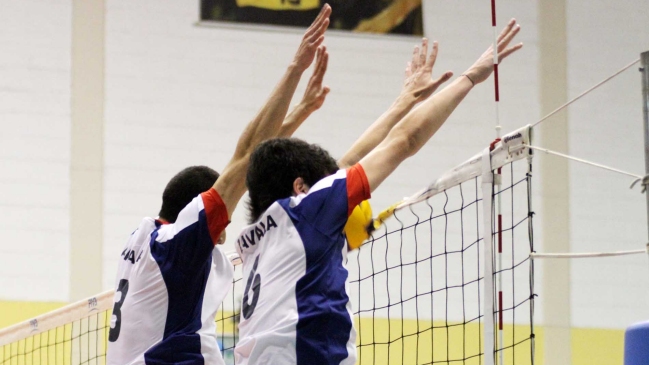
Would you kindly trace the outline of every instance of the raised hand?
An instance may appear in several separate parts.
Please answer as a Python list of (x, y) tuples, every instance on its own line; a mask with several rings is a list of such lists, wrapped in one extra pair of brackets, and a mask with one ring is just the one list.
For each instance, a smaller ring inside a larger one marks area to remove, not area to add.
[(330, 22), (329, 17), (332, 10), (328, 4), (325, 4), (319, 14), (309, 28), (306, 30), (300, 45), (294, 59), (294, 63), (299, 71), (305, 71), (310, 66), (314, 59), (317, 50), (324, 40), (324, 34)]
[(405, 72), (406, 76), (402, 90), (402, 93), (411, 93), (416, 97), (416, 102), (420, 102), (428, 98), (438, 87), (449, 79), (453, 74), (449, 70), (435, 80), (432, 79), (432, 73), (438, 52), (438, 43), (433, 41), (433, 48), (429, 57), (428, 54), (428, 40), (423, 37), (421, 48), (415, 47), (413, 52), (412, 59), (408, 64)]
[(323, 79), (327, 70), (329, 53), (328, 55), (325, 45), (318, 48), (316, 56), (316, 64), (312, 75), (308, 83), (301, 103), (305, 108), (307, 112), (311, 113), (319, 109), (323, 104), (327, 95), (330, 91), (329, 86), (323, 86)]
[[(510, 55), (523, 47), (522, 42), (508, 48), (508, 45), (520, 30), (520, 25), (516, 23), (516, 19), (511, 19), (510, 21), (497, 38), (497, 45), (498, 61), (499, 63)], [(478, 59), (465, 73), (474, 84), (480, 83), (486, 80), (491, 74), (493, 70), (493, 45), (491, 45)]]
[(292, 136), (293, 134), (310, 115), (322, 106), (329, 91), (329, 87), (322, 85), (324, 76), (327, 70), (328, 58), (328, 54), (324, 45), (317, 48), (316, 63), (313, 73), (309, 81), (302, 100), (286, 117), (279, 130), (278, 137), (287, 138)]

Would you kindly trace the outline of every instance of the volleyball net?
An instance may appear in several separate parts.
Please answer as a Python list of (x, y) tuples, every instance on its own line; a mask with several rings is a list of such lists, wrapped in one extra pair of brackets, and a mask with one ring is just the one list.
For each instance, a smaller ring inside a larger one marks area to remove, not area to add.
[[(531, 191), (531, 172), (530, 127), (524, 127), (507, 135), (464, 163), (444, 174), (426, 188), (382, 213), (372, 238), (359, 249), (348, 254), (349, 290), (357, 332), (357, 364), (532, 364), (534, 356), (533, 312), (534, 308), (533, 265), (529, 255), (533, 250)], [(27, 364), (105, 364), (107, 344), (114, 293), (110, 291), (0, 331), (0, 365)], [(216, 316), (217, 340), (227, 364), (234, 364), (234, 347), (237, 341), (240, 304), (243, 292), (240, 266), (236, 266), (232, 288)]]
[(533, 313), (534, 308), (533, 265), (529, 255), (533, 250), (531, 191), (531, 155), (526, 146), (529, 142), (529, 127), (511, 133), (485, 151), (443, 175), (427, 188), (398, 204), (386, 213), (393, 218), (385, 220), (372, 239), (350, 258), (350, 291), (354, 301), (358, 334), (358, 364), (532, 364), (534, 353)]

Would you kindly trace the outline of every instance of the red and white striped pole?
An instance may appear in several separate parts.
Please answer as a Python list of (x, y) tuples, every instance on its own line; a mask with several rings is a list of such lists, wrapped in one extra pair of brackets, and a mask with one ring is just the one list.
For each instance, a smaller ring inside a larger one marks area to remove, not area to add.
[[(498, 338), (496, 348), (504, 348), (503, 313), (503, 304), (502, 279), (503, 275), (501, 274), (502, 266), (502, 208), (501, 194), (498, 194), (496, 202), (497, 224), (497, 242), (498, 246), (496, 255), (498, 279), (496, 282), (498, 297), (497, 309), (498, 315), (497, 319), (498, 327)], [(491, 18), (493, 34), (493, 57), (494, 79), (494, 89), (496, 132), (496, 139), (500, 139), (502, 129), (499, 119), (499, 84), (498, 61), (498, 35), (496, 15), (496, 5), (495, 0), (491, 0)], [(502, 179), (501, 169), (500, 167), (494, 175), (494, 183), (498, 188), (499, 193)], [(498, 357), (500, 365), (504, 364), (504, 354), (501, 350)]]

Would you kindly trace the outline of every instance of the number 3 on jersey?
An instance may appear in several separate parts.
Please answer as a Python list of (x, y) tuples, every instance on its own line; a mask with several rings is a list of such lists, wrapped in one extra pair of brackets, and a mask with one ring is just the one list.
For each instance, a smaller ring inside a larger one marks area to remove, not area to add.
[(111, 328), (109, 332), (109, 342), (115, 342), (118, 338), (120, 333), (121, 325), (121, 308), (123, 304), (129, 288), (129, 282), (125, 279), (121, 279), (119, 283), (115, 294), (120, 293), (119, 301), (116, 301), (113, 308), (111, 322)]
[[(242, 312), (244, 319), (249, 319), (252, 315), (254, 311), (258, 301), (260, 292), (261, 280), (260, 274), (256, 273), (258, 265), (259, 259), (259, 254), (254, 261), (253, 267), (249, 275), (247, 282), (243, 299)], [(251, 289), (253, 293), (252, 296), (252, 303), (249, 303), (249, 298), (248, 296)]]

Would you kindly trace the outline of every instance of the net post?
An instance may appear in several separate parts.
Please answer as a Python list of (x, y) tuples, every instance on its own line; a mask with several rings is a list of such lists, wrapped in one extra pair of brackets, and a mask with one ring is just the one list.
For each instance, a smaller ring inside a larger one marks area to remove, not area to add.
[(484, 330), (484, 365), (495, 365), (495, 328), (494, 322), (495, 309), (494, 300), (493, 235), (493, 191), (494, 175), (491, 163), (491, 148), (486, 148), (482, 155), (482, 189), (483, 211), (484, 274)]
[[(645, 173), (649, 175), (649, 51), (646, 51), (641, 54), (641, 65), (640, 70), (642, 74), (643, 117), (644, 117), (643, 125), (644, 131), (645, 168)], [(649, 189), (645, 191), (647, 203), (648, 235), (649, 233)]]

